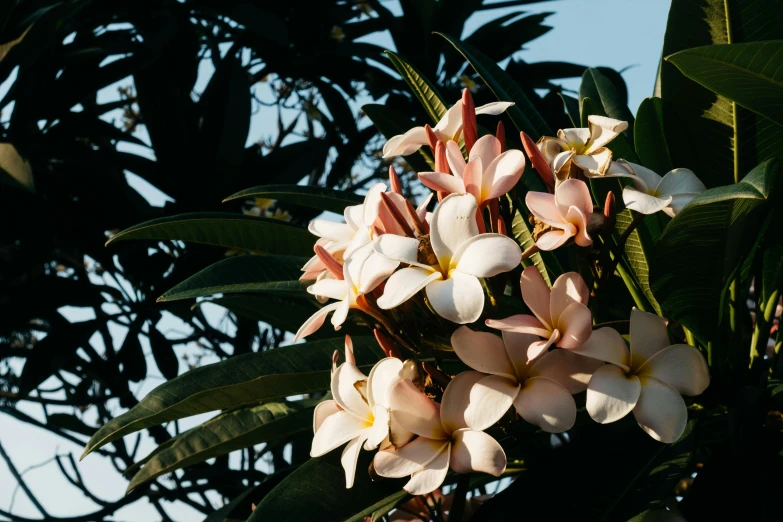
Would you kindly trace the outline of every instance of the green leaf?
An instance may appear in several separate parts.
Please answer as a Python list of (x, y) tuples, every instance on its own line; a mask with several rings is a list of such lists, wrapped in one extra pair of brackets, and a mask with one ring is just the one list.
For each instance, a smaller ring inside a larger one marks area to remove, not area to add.
[(564, 107), (566, 114), (569, 118), (573, 127), (580, 127), (581, 123), (579, 113), (580, 115), (580, 105), (579, 100), (571, 96), (562, 93), (558, 93), (563, 102)]
[(500, 101), (508, 101), (516, 103), (506, 111), (518, 130), (526, 132), (535, 142), (543, 135), (552, 135), (552, 131), (521, 88), (515, 83), (513, 79), (492, 60), (469, 44), (448, 35), (435, 32), (454, 46), (472, 66), (485, 83)]
[(678, 52), (665, 59), (672, 63), (686, 76), (714, 92), (779, 124), (783, 124), (783, 105), (780, 100), (783, 96), (783, 40), (759, 42), (722, 44), (699, 47)]
[(165, 379), (170, 380), (176, 378), (179, 372), (179, 361), (173, 346), (157, 328), (150, 323), (148, 335), (152, 354), (155, 361), (156, 365)]
[(226, 198), (224, 202), (238, 199), (257, 198), (265, 198), (287, 203), (299, 205), (342, 214), (346, 206), (360, 205), (365, 201), (363, 197), (349, 192), (322, 187), (312, 186), (286, 185), (263, 185), (241, 191)]
[[(249, 294), (229, 295), (219, 298), (200, 302), (199, 305), (210, 303), (224, 307), (240, 316), (267, 323), (275, 328), (295, 333), (303, 323), (321, 307), (309, 294), (298, 297), (282, 297), (276, 293), (267, 293), (262, 295)], [(311, 335), (310, 338), (327, 337), (336, 337), (333, 329), (329, 327), (320, 330)], [(354, 330), (345, 324), (344, 333), (354, 334)]]
[(663, 101), (659, 98), (647, 98), (640, 104), (637, 114), (634, 132), (634, 139), (636, 151), (640, 164), (663, 176), (674, 168), (668, 147), (666, 134), (664, 128)]
[(708, 190), (695, 198), (672, 220), (662, 234), (650, 263), (650, 281), (652, 289), (667, 317), (680, 321), (705, 345), (720, 335), (720, 329), (716, 327), (720, 318), (722, 296), (733, 274), (748, 254), (757, 234), (747, 232), (756, 230), (766, 215), (779, 171), (777, 162), (767, 161), (749, 173), (740, 183)]
[(225, 412), (174, 438), (174, 442), (154, 451), (152, 456), (132, 479), (128, 487), (129, 492), (141, 484), (173, 471), (240, 449), (303, 432), (312, 429), (313, 409), (320, 399), (294, 402), (274, 402)]
[[(366, 104), (362, 106), (362, 110), (373, 123), (376, 128), (388, 139), (403, 134), (412, 128), (415, 124), (410, 120), (391, 108), (381, 104)], [(418, 154), (412, 154), (404, 157), (414, 171), (419, 172), (425, 172), (434, 170), (434, 161), (427, 147), (423, 147), (418, 150)]]
[(352, 522), (360, 522), (367, 516), (372, 516), (375, 511), (405, 497), (408, 494), (400, 489), (405, 480), (384, 479), (376, 482), (371, 481), (366, 470), (372, 457), (369, 452), (361, 452), (358, 464), (354, 486), (350, 489), (345, 489), (345, 473), (340, 463), (340, 451), (336, 450), (322, 457), (311, 459), (297, 469), (287, 477), (260, 502), (247, 522), (255, 522), (273, 520), (285, 520), (289, 522), (309, 522), (314, 520)]
[(107, 245), (117, 241), (134, 239), (179, 240), (270, 254), (307, 256), (312, 254), (315, 238), (306, 230), (279, 220), (226, 213), (190, 213), (152, 220), (129, 228), (118, 233), (108, 241)]
[[(321, 391), (329, 388), (332, 355), (336, 349), (342, 353), (345, 341), (341, 338), (292, 345), (259, 353), (241, 355), (216, 363), (194, 369), (157, 387), (130, 410), (108, 422), (88, 442), (83, 457), (95, 450), (130, 433), (167, 422), (207, 412), (238, 407), (242, 405), (294, 395)], [(372, 337), (358, 337), (353, 339), (358, 366), (368, 366), (384, 356)]]
[[(674, 166), (690, 168), (710, 188), (738, 181), (743, 175), (765, 160), (778, 156), (783, 148), (783, 127), (736, 104), (723, 96), (717, 95), (684, 75), (671, 61), (662, 60), (660, 72), (660, 97), (672, 107), (675, 118), (665, 117), (664, 123)], [(780, 38), (780, 25), (775, 21), (783, 19), (783, 3), (775, 0), (672, 0), (665, 36), (662, 56), (666, 57), (683, 50), (715, 44), (733, 44), (755, 42)], [(688, 137), (684, 141), (670, 132), (678, 128)]]
[[(633, 135), (634, 117), (630, 110), (626, 104), (626, 100), (609, 79), (605, 75), (595, 68), (588, 68), (583, 74), (579, 92), (580, 105), (586, 97), (601, 103), (603, 111), (603, 115), (619, 120), (628, 122), (628, 129), (622, 133), (627, 138), (631, 145), (633, 144)], [(610, 150), (612, 145), (617, 138), (609, 146)]]
[(421, 103), (428, 115), (433, 125), (438, 123), (447, 112), (448, 108), (434, 85), (430, 82), (418, 71), (415, 68), (393, 52), (387, 50), (386, 53), (395, 68), (400, 74), (408, 85), (411, 91), (416, 98)]
[(297, 280), (301, 273), (301, 268), (308, 258), (277, 256), (240, 255), (224, 259), (202, 270), (163, 294), (157, 301), (163, 302), (229, 293), (268, 293), (286, 295), (301, 295), (310, 282)]

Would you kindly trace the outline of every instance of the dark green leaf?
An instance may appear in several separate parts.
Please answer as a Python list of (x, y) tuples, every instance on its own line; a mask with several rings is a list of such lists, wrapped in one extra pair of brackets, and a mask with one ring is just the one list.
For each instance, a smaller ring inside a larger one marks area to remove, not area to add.
[(173, 346), (157, 328), (150, 323), (148, 336), (151, 347), (151, 351), (156, 364), (164, 378), (170, 380), (178, 376), (179, 370), (179, 362)]
[[(341, 338), (288, 346), (259, 353), (241, 355), (216, 363), (194, 369), (157, 387), (129, 411), (111, 420), (92, 437), (85, 450), (84, 456), (106, 444), (136, 431), (170, 421), (212, 411), (237, 407), (246, 404), (304, 393), (311, 393), (327, 389), (330, 381), (329, 371), (332, 355), (335, 350), (343, 352), (345, 341)], [(365, 337), (353, 339), (358, 365), (363, 366), (374, 363), (383, 356), (374, 339)]]
[[(373, 123), (376, 128), (388, 139), (398, 135), (403, 134), (412, 128), (415, 124), (391, 108), (380, 104), (366, 104), (362, 106), (362, 110)], [(409, 163), (412, 169), (418, 172), (425, 172), (434, 170), (434, 161), (431, 155), (423, 147), (419, 149), (418, 154), (412, 154), (404, 157), (405, 161)]]
[(669, 152), (666, 135), (664, 128), (663, 103), (660, 98), (645, 98), (638, 108), (634, 134), (635, 149), (641, 164), (662, 176), (674, 168)]
[(107, 245), (117, 241), (133, 239), (176, 240), (233, 248), (255, 252), (282, 255), (297, 255), (306, 256), (311, 254), (315, 238), (306, 230), (279, 220), (226, 213), (190, 213), (152, 220), (132, 227), (118, 233), (108, 241)]
[(308, 283), (297, 280), (301, 273), (301, 268), (308, 258), (296, 258), (298, 257), (242, 255), (222, 260), (201, 271), (164, 293), (158, 300), (162, 302), (201, 297), (224, 293), (264, 293), (301, 295)]
[(431, 121), (431, 125), (436, 125), (446, 113), (448, 108), (434, 85), (430, 82), (418, 71), (411, 65), (394, 53), (390, 51), (385, 51), (393, 65), (407, 83), (412, 93), (419, 101), (422, 105), (427, 113)]
[(364, 197), (349, 192), (322, 187), (293, 185), (264, 185), (244, 190), (227, 197), (224, 201), (248, 198), (267, 198), (286, 203), (294, 204), (342, 214), (346, 206), (362, 204)]
[[(597, 102), (601, 103), (603, 115), (619, 120), (628, 122), (628, 129), (622, 133), (628, 140), (631, 146), (633, 145), (633, 131), (634, 119), (633, 115), (627, 106), (622, 94), (616, 88), (608, 78), (597, 69), (593, 68), (589, 68), (584, 72), (579, 91), (579, 99), (581, 104), (585, 98), (589, 98)], [(617, 138), (608, 146), (613, 145)]]

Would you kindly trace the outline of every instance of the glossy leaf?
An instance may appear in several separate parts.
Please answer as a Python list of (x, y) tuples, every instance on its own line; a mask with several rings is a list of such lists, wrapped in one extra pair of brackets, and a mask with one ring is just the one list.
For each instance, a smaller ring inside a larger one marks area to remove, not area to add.
[(583, 74), (579, 92), (580, 105), (584, 98), (588, 97), (597, 102), (601, 102), (604, 115), (619, 120), (628, 122), (628, 129), (622, 133), (629, 141), (632, 146), (634, 118), (627, 106), (627, 99), (620, 93), (612, 82), (600, 71), (594, 68), (589, 68)]
[(422, 105), (427, 113), (433, 126), (439, 122), (442, 117), (446, 114), (448, 107), (440, 95), (437, 91), (436, 87), (411, 65), (394, 53), (390, 51), (386, 51), (387, 55), (395, 68), (400, 74), (408, 85), (411, 92)]
[(276, 256), (241, 255), (222, 260), (197, 273), (168, 291), (158, 298), (158, 302), (163, 302), (230, 293), (266, 293), (301, 296), (310, 282), (299, 281), (301, 268), (308, 258)]
[(716, 326), (720, 317), (722, 297), (732, 275), (747, 255), (757, 235), (748, 231), (755, 231), (765, 216), (779, 170), (776, 162), (770, 161), (762, 164), (752, 171), (738, 184), (708, 190), (695, 198), (669, 223), (657, 245), (650, 264), (650, 281), (653, 292), (667, 317), (678, 320), (705, 344), (721, 334)]
[[(113, 419), (98, 430), (86, 447), (84, 455), (127, 434), (152, 426), (202, 413), (288, 396), (325, 390), (329, 387), (332, 355), (335, 350), (342, 352), (344, 347), (344, 338), (288, 346), (259, 353), (241, 355), (216, 363), (194, 369), (157, 387), (130, 410)], [(382, 353), (373, 338), (353, 338), (358, 365), (372, 364), (382, 357)]]
[(664, 127), (663, 102), (660, 98), (647, 98), (642, 101), (637, 112), (634, 134), (634, 140), (637, 155), (641, 164), (662, 176), (674, 168), (668, 146), (666, 134)]
[[(380, 104), (366, 104), (362, 106), (362, 110), (373, 123), (376, 128), (388, 139), (406, 132), (416, 125), (415, 123), (396, 112), (390, 107)], [(434, 170), (434, 161), (428, 147), (423, 147), (419, 149), (418, 154), (412, 154), (404, 157), (404, 160), (410, 164), (412, 169), (418, 172), (425, 172)]]
[(293, 185), (263, 185), (241, 191), (226, 198), (224, 202), (238, 199), (265, 198), (287, 203), (310, 207), (325, 211), (329, 211), (342, 214), (346, 206), (363, 204), (364, 197), (342, 190), (338, 190), (321, 187)]
[(500, 101), (509, 101), (516, 104), (508, 109), (507, 113), (519, 131), (524, 131), (536, 141), (543, 135), (552, 135), (551, 130), (521, 88), (491, 59), (469, 44), (446, 34), (436, 33), (444, 38), (460, 52), (476, 71), (490, 89)]
[(120, 232), (111, 238), (106, 244), (133, 239), (180, 240), (188, 242), (200, 243), (255, 252), (283, 255), (299, 255), (306, 256), (311, 254), (315, 239), (308, 231), (279, 220), (225, 213), (192, 213), (157, 219), (134, 226)]
[(312, 429), (313, 410), (319, 399), (294, 402), (272, 402), (251, 407), (232, 410), (221, 414), (190, 430), (183, 433), (175, 438), (174, 442), (154, 450), (153, 455), (135, 475), (128, 486), (128, 491), (132, 490), (144, 483), (164, 474), (240, 449), (281, 438)]
[(783, 126), (783, 105), (780, 101), (783, 96), (783, 40), (758, 42), (720, 44), (694, 48), (678, 52), (665, 59), (674, 64), (684, 75), (714, 92)]

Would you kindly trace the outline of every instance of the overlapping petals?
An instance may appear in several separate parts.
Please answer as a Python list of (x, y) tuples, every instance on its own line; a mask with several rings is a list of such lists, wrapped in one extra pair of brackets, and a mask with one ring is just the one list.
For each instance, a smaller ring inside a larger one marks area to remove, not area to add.
[(517, 315), (499, 320), (486, 320), (487, 326), (508, 332), (532, 335), (545, 340), (534, 340), (527, 348), (527, 358), (532, 361), (544, 353), (552, 346), (569, 349), (578, 349), (592, 334), (592, 315), (587, 305), (589, 294), (586, 284), (579, 274), (572, 272), (561, 275), (555, 282), (550, 290), (537, 268), (531, 266), (524, 269), (520, 282), (523, 300), (534, 315)]
[[(362, 447), (366, 450), (373, 450), (384, 444), (389, 445), (390, 408), (390, 389), (399, 382), (403, 364), (399, 359), (393, 358), (382, 359), (371, 370), (369, 377), (365, 376), (355, 365), (350, 338), (346, 336), (346, 361), (333, 371), (331, 381), (332, 400), (322, 401), (316, 408), (314, 414), (314, 437), (311, 448), (311, 456), (318, 457), (347, 443), (340, 460), (345, 471), (346, 487), (351, 488), (353, 484), (358, 456)], [(402, 438), (405, 443), (413, 435), (397, 428), (397, 439)]]
[(374, 458), (374, 469), (381, 476), (393, 478), (410, 477), (403, 489), (414, 495), (426, 494), (439, 488), (450, 468), (459, 473), (482, 472), (500, 476), (506, 468), (506, 456), (500, 445), (482, 430), (498, 421), (501, 415), (482, 418), (479, 425), (465, 412), (479, 400), (482, 386), (479, 382), (486, 376), (478, 372), (463, 372), (454, 378), (445, 389), (441, 405), (424, 396), (410, 381), (403, 380), (394, 385), (391, 391), (391, 409), (394, 417), (402, 427), (419, 436), (403, 447), (380, 451)]
[(665, 320), (657, 316), (634, 309), (631, 316), (630, 351), (617, 331), (606, 328), (598, 340), (585, 343), (586, 355), (606, 360), (614, 364), (602, 366), (593, 375), (587, 388), (587, 411), (594, 420), (601, 423), (609, 423), (621, 419), (632, 411), (641, 428), (655, 439), (667, 443), (676, 441), (684, 430), (687, 420), (687, 409), (681, 395), (691, 396), (701, 394), (710, 383), (709, 372), (704, 358), (696, 348), (685, 344), (670, 345)]
[(607, 175), (615, 177), (626, 177), (633, 181), (634, 186), (625, 186), (623, 192), (623, 199), (626, 207), (644, 214), (651, 214), (662, 211), (672, 218), (694, 198), (707, 189), (690, 169), (680, 168), (674, 169), (662, 177), (651, 170), (634, 163), (622, 161), (613, 163)]
[(589, 190), (583, 180), (569, 179), (557, 185), (554, 195), (540, 192), (528, 192), (525, 199), (525, 203), (535, 218), (544, 225), (544, 230), (536, 239), (536, 246), (542, 250), (553, 250), (563, 245), (572, 238), (577, 245), (585, 247), (592, 245), (592, 240), (587, 231), (587, 227), (593, 210), (592, 201)]
[(375, 252), (393, 261), (411, 265), (394, 273), (386, 283), (383, 295), (378, 300), (378, 306), (384, 310), (398, 306), (424, 288), (433, 310), (445, 318), (460, 325), (478, 320), (484, 306), (484, 293), (478, 278), (490, 277), (511, 270), (521, 262), (521, 252), (516, 242), (506, 236), (498, 234), (478, 234), (475, 217), (478, 206), (476, 199), (470, 194), (452, 194), (443, 200), (433, 214), (429, 237), (432, 259), (421, 253), (427, 246), (418, 239), (384, 235), (374, 241)]
[[(424, 127), (415, 127), (404, 134), (395, 136), (389, 139), (383, 148), (383, 158), (389, 158), (395, 156), (405, 156), (415, 152), (424, 145), (428, 144), (426, 132)], [(462, 131), (463, 124), (462, 119), (462, 99), (452, 106), (432, 130), (438, 139), (445, 143), (451, 140), (457, 141)], [(476, 108), (475, 115), (498, 115), (504, 113), (514, 102), (494, 102)]]
[(537, 145), (557, 180), (561, 182), (574, 175), (571, 171), (574, 166), (580, 169), (588, 177), (603, 176), (609, 168), (612, 158), (612, 152), (605, 146), (622, 132), (628, 128), (627, 122), (601, 116), (593, 115), (588, 117), (588, 128), (559, 129), (557, 138), (551, 137), (541, 137)]
[(454, 141), (446, 142), (447, 160), (453, 175), (439, 172), (427, 172), (419, 173), (419, 178), (425, 186), (441, 192), (473, 195), (481, 206), (503, 195), (512, 189), (522, 176), (525, 166), (525, 159), (523, 153), (517, 149), (501, 152), (502, 148), (500, 141), (494, 136), (488, 135), (478, 139), (469, 154), (469, 159), (466, 163), (458, 144)]

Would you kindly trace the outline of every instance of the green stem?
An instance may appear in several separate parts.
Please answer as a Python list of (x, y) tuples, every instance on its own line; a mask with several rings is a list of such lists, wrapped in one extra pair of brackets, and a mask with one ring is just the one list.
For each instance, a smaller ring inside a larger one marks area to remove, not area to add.
[(683, 326), (684, 333), (685, 331), (686, 340), (688, 344), (695, 347), (696, 346), (696, 342), (695, 338), (690, 330), (684, 327)]
[(641, 290), (628, 272), (624, 268), (622, 264), (618, 264), (616, 268), (627, 287), (638, 309), (645, 312), (650, 312), (651, 306)]
[(779, 291), (775, 290), (765, 302), (757, 302), (756, 322), (753, 333), (751, 345), (750, 358), (750, 369), (757, 368), (763, 360), (770, 334), (771, 324), (779, 298)]
[(612, 247), (610, 239), (608, 242), (614, 258), (608, 267), (606, 268), (602, 274), (602, 283), (605, 284), (607, 283), (618, 266), (622, 257), (628, 239), (632, 233), (644, 219), (646, 215), (639, 213), (635, 213), (632, 221), (619, 237), (616, 246)]

